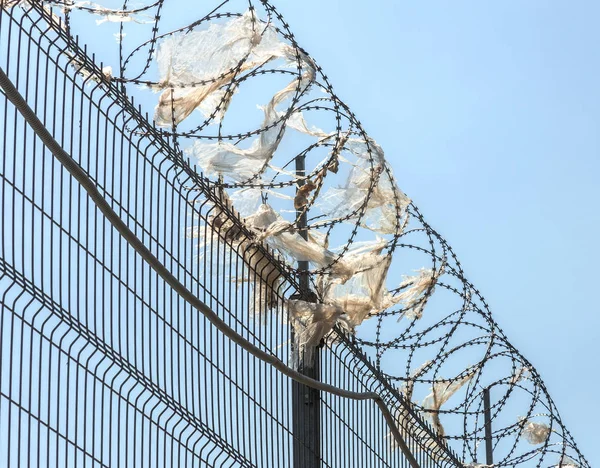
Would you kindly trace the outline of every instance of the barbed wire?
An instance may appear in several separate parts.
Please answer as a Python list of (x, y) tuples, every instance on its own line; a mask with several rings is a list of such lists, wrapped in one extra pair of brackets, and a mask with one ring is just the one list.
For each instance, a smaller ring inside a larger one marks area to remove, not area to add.
[[(383, 150), (365, 131), (357, 117), (337, 95), (320, 65), (298, 44), (283, 18), (269, 1), (224, 1), (193, 15), (200, 18), (190, 23), (185, 2), (160, 0), (136, 5), (129, 1), (95, 3), (69, 0), (44, 2), (62, 21), (69, 34), (84, 34), (91, 17), (106, 48), (105, 75), (144, 105), (154, 106), (154, 124), (221, 190), (227, 205), (239, 212), (257, 242), (263, 242), (282, 254), (283, 267), (293, 274), (308, 275), (312, 287), (299, 299), (288, 299), (287, 312), (302, 346), (304, 359), (337, 326), (347, 330), (411, 404), (460, 453), (465, 464), (479, 465), (485, 451), (484, 393), (489, 391), (495, 466), (531, 465), (589, 467), (566, 428), (549, 393), (533, 365), (514, 348), (493, 318), (485, 299), (467, 278), (451, 246), (426, 220), (397, 185)], [(217, 208), (212, 223), (224, 229), (235, 243), (236, 231)], [(264, 310), (274, 285), (266, 281), (255, 310)], [(252, 263), (254, 245), (239, 238), (239, 247)], [(27, 6), (25, 1), (10, 1), (2, 7)], [(300, 157), (307, 168), (298, 172), (295, 165)], [(198, 243), (210, 242), (209, 237), (198, 234)], [(109, 23), (118, 30), (110, 38)], [(308, 261), (308, 272), (297, 264)], [(73, 63), (85, 75), (85, 66)]]

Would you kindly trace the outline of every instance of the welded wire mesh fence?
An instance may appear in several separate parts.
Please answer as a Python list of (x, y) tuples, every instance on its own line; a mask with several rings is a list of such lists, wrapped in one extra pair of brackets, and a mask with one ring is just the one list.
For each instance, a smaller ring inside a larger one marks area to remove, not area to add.
[[(292, 381), (226, 338), (182, 298), (127, 243), (4, 96), (0, 100), (2, 130), (0, 248), (0, 466), (128, 466), (303, 466), (305, 459), (316, 458), (322, 466), (343, 467), (409, 466), (399, 450), (393, 450), (385, 421), (372, 401), (360, 402), (320, 393), (320, 451), (314, 454), (294, 433), (294, 408), (291, 403)], [(224, 201), (221, 192), (195, 172), (169, 142), (113, 84), (103, 79), (102, 69), (41, 5), (0, 10), (1, 67), (59, 144), (81, 166), (116, 213), (173, 275), (242, 336), (287, 364), (290, 358), (290, 333), (282, 302), (297, 292), (297, 277), (281, 266), (274, 253), (254, 243), (250, 252), (238, 242), (250, 234)], [(460, 466), (458, 460), (346, 336), (340, 334), (321, 349), (320, 380), (343, 389), (378, 392), (393, 411), (401, 427), (401, 431), (420, 466)], [(272, 314), (267, 322), (256, 319), (267, 302)]]

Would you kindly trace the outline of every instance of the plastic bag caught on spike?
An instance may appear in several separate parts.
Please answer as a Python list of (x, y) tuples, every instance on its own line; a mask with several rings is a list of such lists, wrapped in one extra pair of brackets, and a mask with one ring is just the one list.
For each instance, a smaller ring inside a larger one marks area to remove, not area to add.
[(565, 456), (562, 456), (561, 459), (555, 467), (556, 468), (579, 468), (579, 465), (573, 460), (569, 457)]
[(519, 382), (524, 379), (528, 379), (528, 374), (530, 374), (530, 370), (529, 367), (523, 366), (525, 367), (520, 367), (515, 373), (509, 382), (513, 385), (517, 384)]
[(429, 410), (426, 414), (426, 417), (430, 419), (434, 427), (440, 436), (445, 436), (445, 431), (439, 417), (439, 411), (442, 405), (446, 403), (450, 398), (468, 382), (470, 381), (475, 374), (475, 370), (462, 378), (451, 381), (437, 382), (433, 384), (431, 393), (423, 400), (422, 405), (424, 409)]
[(284, 220), (268, 204), (262, 204), (255, 215), (246, 218), (246, 223), (259, 235), (258, 240), (265, 240), (267, 244), (298, 261), (308, 261), (320, 268), (331, 267), (331, 274), (335, 276), (338, 281), (343, 283), (355, 274), (358, 262), (348, 262), (343, 258), (338, 260), (339, 255), (314, 242), (305, 240), (300, 234), (291, 230), (292, 225)]
[(292, 322), (296, 336), (295, 343), (296, 341), (295, 353), (292, 359), (298, 363), (300, 360), (306, 365), (310, 366), (313, 361), (314, 351), (320, 343), (322, 339), (330, 333), (337, 322), (343, 318), (344, 311), (333, 305), (312, 303), (299, 300), (288, 300), (287, 305), (290, 319)]
[(278, 289), (281, 282), (281, 274), (269, 258), (264, 256), (258, 246), (248, 241), (244, 241), (240, 246), (240, 250), (243, 254), (243, 258), (248, 268), (246, 277), (249, 282), (254, 285), (254, 291), (253, 300), (250, 305), (250, 313), (254, 316), (261, 317), (265, 322), (268, 316), (267, 312), (274, 307), (275, 307), (278, 301)]
[(283, 220), (279, 214), (274, 211), (272, 207), (266, 204), (262, 204), (256, 213), (245, 220), (248, 225), (259, 234), (259, 238), (266, 241), (269, 245), (291, 256), (297, 261), (308, 261), (320, 267), (325, 267), (332, 263), (337, 256), (332, 252), (314, 243), (309, 242), (297, 233), (289, 230), (291, 224)]
[(412, 372), (407, 380), (404, 384), (400, 389), (400, 391), (405, 397), (409, 401), (411, 401), (414, 389), (415, 382), (421, 375), (430, 365), (432, 361), (428, 360)]
[(403, 304), (404, 312), (399, 318), (406, 317), (411, 320), (417, 320), (421, 318), (423, 313), (424, 308), (428, 299), (427, 295), (432, 293), (435, 286), (439, 278), (443, 274), (445, 267), (445, 259), (439, 269), (435, 270), (422, 268), (417, 275), (411, 276), (405, 276), (405, 280), (401, 283), (399, 289), (405, 289), (394, 297), (395, 302)]
[(130, 22), (141, 23), (141, 24), (150, 22), (152, 18), (148, 17), (125, 10), (116, 10), (110, 9), (98, 4), (88, 1), (81, 1), (70, 4), (66, 1), (63, 6), (64, 10), (82, 9), (102, 17), (100, 20), (96, 20), (96, 24), (99, 25), (105, 22), (112, 22), (121, 23)]
[(188, 230), (188, 236), (200, 239), (199, 246), (201, 253), (206, 250), (210, 251), (210, 246), (214, 241), (224, 242), (230, 246), (231, 250), (241, 257), (237, 265), (243, 269), (243, 274), (235, 277), (237, 282), (249, 282), (254, 288), (253, 297), (249, 305), (251, 314), (266, 320), (267, 316), (266, 312), (277, 304), (279, 298), (278, 293), (281, 282), (281, 274), (275, 263), (265, 256), (259, 245), (244, 234), (238, 224), (234, 222), (232, 215), (235, 211), (225, 191), (221, 192), (222, 200), (229, 212), (217, 206), (212, 210), (205, 225), (195, 226)]
[[(359, 163), (352, 168), (344, 186), (331, 188), (324, 193), (318, 205), (322, 212), (335, 219), (344, 219), (352, 223), (358, 216), (360, 211), (364, 206), (364, 212), (361, 222), (362, 226), (373, 231), (385, 234), (393, 234), (402, 230), (402, 222), (399, 218), (405, 214), (410, 201), (398, 188), (386, 169), (386, 165), (381, 147), (371, 139), (367, 141), (356, 139), (348, 139), (344, 145), (359, 158)], [(377, 183), (372, 184), (375, 178)]]
[(272, 189), (260, 188), (243, 188), (230, 193), (229, 196), (233, 204), (242, 217), (250, 217), (256, 213), (262, 203), (263, 196), (283, 200), (293, 200), (294, 197), (280, 193)]
[(350, 269), (356, 272), (346, 283), (340, 284), (335, 278), (325, 279), (325, 302), (336, 305), (344, 310), (348, 316), (348, 323), (353, 328), (359, 325), (368, 317), (384, 310), (394, 304), (394, 300), (385, 285), (387, 275), (391, 262), (390, 255), (380, 255), (381, 249), (387, 245), (387, 241), (380, 240), (373, 243), (373, 249), (362, 254), (353, 254), (349, 252), (344, 259), (349, 259), (346, 263)]
[(307, 89), (314, 79), (314, 65), (310, 62), (305, 63), (307, 69), (299, 80), (292, 81), (287, 87), (275, 94), (269, 103), (262, 108), (264, 112), (264, 118), (261, 128), (261, 132), (248, 149), (242, 149), (235, 145), (222, 141), (208, 144), (198, 141), (187, 151), (197, 159), (197, 163), (207, 175), (226, 175), (237, 181), (243, 181), (251, 178), (262, 169), (272, 158), (285, 132), (286, 124), (286, 119), (276, 111), (276, 106), (293, 94), (298, 88)]
[[(180, 123), (214, 93), (222, 87), (229, 84), (240, 72), (253, 68), (277, 57), (285, 56), (290, 49), (278, 39), (276, 31), (270, 26), (266, 26), (255, 18), (254, 11), (247, 11), (243, 16), (229, 20), (223, 24), (211, 24), (208, 30), (184, 32), (172, 35), (162, 41), (158, 48), (157, 57), (161, 87), (174, 87), (163, 91), (155, 111), (155, 123), (160, 126), (169, 126)], [(203, 112), (210, 115), (220, 103), (222, 112), (229, 103), (212, 96), (213, 110), (205, 104)], [(226, 94), (222, 92), (221, 96), (226, 101), (232, 97), (233, 89)]]
[(520, 417), (519, 422), (522, 427), (521, 433), (530, 444), (535, 445), (545, 443), (548, 438), (550, 434), (550, 428), (547, 424), (534, 422), (535, 421), (528, 421), (524, 418)]

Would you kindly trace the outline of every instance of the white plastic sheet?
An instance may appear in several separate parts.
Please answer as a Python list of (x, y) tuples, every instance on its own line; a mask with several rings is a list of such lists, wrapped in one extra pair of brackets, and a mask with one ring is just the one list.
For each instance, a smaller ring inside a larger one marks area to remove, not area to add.
[(289, 317), (292, 322), (296, 336), (297, 354), (295, 360), (300, 359), (309, 366), (313, 361), (314, 351), (324, 337), (328, 335), (339, 320), (343, 320), (344, 311), (338, 307), (331, 305), (306, 302), (301, 300), (290, 300), (287, 302)]
[[(272, 207), (266, 204), (262, 204), (256, 213), (245, 220), (248, 225), (258, 234), (258, 240), (264, 240), (267, 244), (285, 254), (289, 255), (296, 261), (307, 261), (319, 268), (329, 268), (332, 282), (343, 284), (358, 273), (372, 269), (382, 261), (382, 257), (367, 249), (363, 245), (358, 249), (354, 250), (340, 258), (339, 254), (333, 252), (312, 239), (306, 240), (298, 233), (293, 230), (291, 223), (284, 221), (279, 214), (274, 211)], [(377, 240), (371, 244), (373, 249), (382, 249), (386, 241)]]
[(354, 272), (349, 280), (344, 283), (330, 277), (323, 279), (326, 284), (325, 291), (325, 302), (335, 305), (343, 309), (348, 316), (348, 323), (353, 329), (361, 324), (365, 319), (382, 311), (395, 303), (385, 284), (391, 261), (390, 255), (381, 255), (381, 250), (386, 244), (386, 240), (379, 240), (372, 243), (372, 249), (362, 253), (349, 253), (344, 258), (348, 270)]
[[(230, 83), (239, 72), (250, 69), (273, 58), (282, 56), (288, 47), (278, 40), (277, 35), (273, 28), (265, 26), (258, 21), (253, 11), (247, 11), (244, 15), (221, 24), (212, 24), (205, 30), (177, 33), (163, 40), (158, 48), (157, 57), (161, 88), (174, 87), (163, 92), (155, 112), (155, 120), (158, 126), (169, 126), (179, 123), (189, 116), (201, 103), (222, 87)], [(212, 102), (215, 107), (221, 101), (212, 96)], [(204, 113), (211, 113), (213, 109), (209, 111), (205, 105)]]
[(403, 316), (411, 320), (417, 320), (421, 318), (427, 301), (427, 293), (431, 294), (439, 278), (444, 273), (445, 263), (444, 261), (441, 266), (436, 270), (423, 268), (417, 271), (418, 275), (409, 276), (405, 276), (405, 280), (401, 283), (400, 288), (404, 290), (399, 294), (394, 297), (397, 303), (402, 303), (404, 310)]
[(519, 422), (522, 426), (522, 434), (528, 442), (534, 445), (545, 443), (548, 438), (550, 434), (550, 427), (546, 424), (533, 421), (529, 421), (523, 418), (519, 418)]
[(579, 465), (573, 460), (569, 457), (565, 456), (562, 456), (560, 461), (559, 462), (555, 467), (556, 468), (579, 468)]
[(445, 432), (438, 413), (442, 405), (443, 405), (459, 390), (468, 382), (469, 382), (476, 373), (472, 372), (463, 377), (449, 382), (437, 382), (433, 384), (431, 393), (423, 400), (422, 405), (424, 409), (432, 411), (425, 413), (425, 416), (430, 419), (434, 427), (437, 431), (439, 435), (444, 436)]
[(321, 210), (333, 219), (342, 218), (352, 222), (357, 218), (360, 211), (364, 206), (364, 212), (361, 222), (362, 227), (384, 234), (392, 234), (402, 231), (402, 221), (399, 217), (403, 215), (410, 201), (398, 188), (385, 169), (386, 165), (383, 150), (373, 139), (364, 140), (351, 138), (345, 142), (345, 147), (355, 155), (359, 161), (351, 170), (344, 186), (331, 188), (324, 193), (318, 204)]
[[(253, 296), (253, 301), (250, 305), (250, 312), (265, 321), (268, 316), (267, 312), (277, 305), (279, 289), (281, 282), (281, 274), (273, 262), (263, 254), (258, 242), (243, 235), (239, 227), (233, 221), (229, 213), (225, 213), (219, 208), (215, 208), (209, 218), (207, 223), (199, 226), (192, 227), (187, 233), (188, 237), (199, 239), (199, 246), (201, 254), (216, 239), (220, 239), (230, 244), (232, 249), (243, 257), (245, 273), (243, 280), (251, 283), (255, 289)], [(222, 191), (223, 203), (234, 212), (230, 198)], [(237, 281), (242, 276), (236, 275)]]
[(530, 374), (530, 370), (528, 366), (524, 366), (517, 369), (515, 373), (511, 379), (510, 383), (514, 385), (523, 380), (523, 379), (527, 379)]
[[(264, 168), (267, 163), (271, 160), (285, 132), (286, 120), (276, 109), (278, 105), (292, 95), (298, 87), (297, 80), (290, 83), (287, 87), (275, 94), (269, 103), (263, 107), (264, 117), (260, 135), (253, 140), (249, 148), (243, 149), (231, 143), (221, 141), (214, 143), (206, 143), (198, 140), (187, 152), (197, 158), (197, 162), (206, 175), (226, 175), (237, 181), (248, 180)], [(307, 64), (308, 71), (303, 74), (300, 80), (300, 88), (304, 89), (308, 87), (314, 78), (314, 69), (312, 65)], [(206, 96), (198, 96), (198, 104), (195, 100), (191, 104), (196, 107)], [(216, 89), (209, 89), (212, 93)]]
[(95, 22), (98, 25), (107, 22), (126, 23), (124, 22), (147, 23), (152, 19), (144, 15), (124, 10), (116, 10), (107, 8), (99, 4), (88, 1), (80, 1), (70, 4), (66, 2), (63, 6), (64, 10), (71, 9), (83, 9), (94, 14), (103, 17)]

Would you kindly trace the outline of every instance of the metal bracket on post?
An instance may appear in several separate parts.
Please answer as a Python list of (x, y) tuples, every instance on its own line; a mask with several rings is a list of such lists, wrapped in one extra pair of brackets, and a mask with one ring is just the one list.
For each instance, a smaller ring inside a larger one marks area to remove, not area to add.
[[(294, 468), (320, 468), (320, 440), (321, 436), (320, 423), (320, 391), (309, 387), (292, 380), (292, 398), (294, 450)], [(298, 267), (301, 272), (299, 280), (300, 288), (300, 293), (298, 298), (307, 301), (314, 301), (314, 294), (310, 290), (308, 273), (301, 273), (309, 270), (309, 264), (305, 261), (300, 261)], [(304, 375), (316, 380), (320, 379), (319, 352), (314, 352), (312, 362), (306, 362), (299, 358), (298, 371)], [(306, 227), (307, 223), (307, 214), (301, 208), (297, 210), (299, 217), (298, 221), (299, 233), (304, 239), (308, 238)], [(295, 161), (296, 165), (296, 175), (305, 176), (305, 156), (297, 156)], [(293, 328), (291, 328), (292, 346), (297, 347), (294, 335)], [(303, 180), (300, 180), (299, 185), (303, 186)]]

